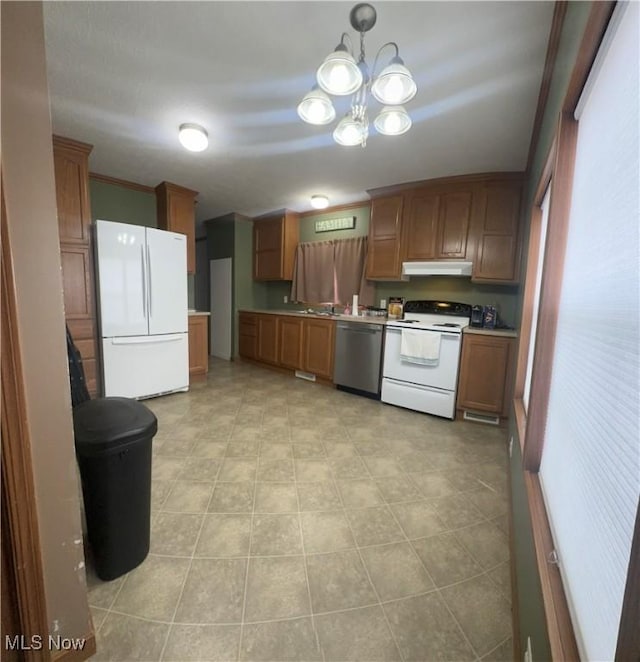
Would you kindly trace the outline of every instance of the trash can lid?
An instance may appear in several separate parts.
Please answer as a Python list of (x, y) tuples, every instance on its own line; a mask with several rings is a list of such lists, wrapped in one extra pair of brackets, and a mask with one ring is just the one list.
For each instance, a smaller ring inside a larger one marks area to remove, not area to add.
[(73, 418), (76, 448), (83, 455), (94, 455), (115, 452), (130, 444), (153, 436), (157, 430), (157, 420), (154, 414), (143, 404), (134, 399), (121, 397), (106, 397), (84, 402), (73, 408)]

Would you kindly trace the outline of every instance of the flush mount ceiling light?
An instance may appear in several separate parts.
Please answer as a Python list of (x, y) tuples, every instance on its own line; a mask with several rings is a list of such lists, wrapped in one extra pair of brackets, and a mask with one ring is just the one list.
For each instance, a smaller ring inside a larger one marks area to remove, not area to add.
[[(339, 96), (352, 95), (350, 111), (340, 120), (333, 133), (334, 140), (341, 145), (352, 146), (359, 145), (365, 147), (369, 132), (368, 110), (367, 105), (370, 93), (384, 106), (374, 121), (377, 132), (387, 135), (401, 135), (411, 128), (411, 120), (403, 106), (416, 95), (417, 86), (400, 56), (396, 42), (386, 42), (377, 52), (371, 73), (365, 59), (364, 37), (366, 33), (374, 27), (377, 17), (374, 7), (366, 2), (354, 6), (350, 13), (350, 24), (360, 35), (360, 52), (356, 62), (351, 39), (347, 33), (343, 33), (340, 42), (333, 52), (326, 57), (316, 72), (317, 85), (303, 98), (298, 107), (298, 115), (307, 123), (318, 125), (329, 124), (335, 117), (335, 112), (329, 95)], [(381, 52), (389, 46), (395, 48), (395, 54), (376, 77), (376, 69)]]
[(179, 139), (182, 146), (189, 151), (198, 152), (205, 150), (208, 146), (208, 135), (205, 129), (197, 124), (186, 123), (179, 126)]
[(316, 209), (323, 209), (327, 208), (329, 204), (329, 200), (327, 196), (323, 195), (313, 195), (311, 198), (311, 206)]

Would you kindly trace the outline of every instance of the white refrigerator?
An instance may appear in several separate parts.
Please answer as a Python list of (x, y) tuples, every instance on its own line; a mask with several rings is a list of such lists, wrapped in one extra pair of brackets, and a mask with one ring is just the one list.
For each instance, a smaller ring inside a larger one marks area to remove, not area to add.
[(100, 331), (102, 347), (103, 395), (143, 398), (178, 391), (187, 391), (189, 385), (188, 362), (188, 339), (186, 235), (117, 222), (96, 220), (97, 267)]

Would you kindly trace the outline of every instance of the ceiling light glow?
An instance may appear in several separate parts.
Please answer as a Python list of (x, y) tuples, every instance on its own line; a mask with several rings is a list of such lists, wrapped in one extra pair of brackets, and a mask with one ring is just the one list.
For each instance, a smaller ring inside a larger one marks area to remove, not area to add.
[(208, 135), (205, 129), (197, 124), (185, 123), (180, 126), (179, 131), (179, 140), (183, 147), (189, 151), (198, 152), (205, 150), (208, 146)]
[(329, 204), (329, 200), (327, 196), (323, 195), (313, 195), (311, 198), (311, 206), (316, 209), (323, 209), (327, 208)]

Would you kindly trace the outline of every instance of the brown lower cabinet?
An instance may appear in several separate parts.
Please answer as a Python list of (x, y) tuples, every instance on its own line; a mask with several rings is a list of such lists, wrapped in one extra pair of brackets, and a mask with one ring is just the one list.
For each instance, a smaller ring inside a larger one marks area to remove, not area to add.
[(463, 336), (461, 363), (457, 404), (457, 409), (490, 414), (502, 417), (508, 416), (512, 390), (513, 366), (515, 357), (516, 339), (511, 337), (474, 334), (468, 333)]
[(292, 370), (300, 370), (311, 373), (322, 379), (331, 380), (333, 376), (334, 344), (335, 338), (335, 322), (331, 320), (312, 318), (301, 318), (293, 316), (263, 313), (239, 312), (239, 353), (241, 357)]
[(303, 363), (303, 326), (304, 320), (299, 318), (282, 316), (278, 318), (278, 362), (281, 366), (295, 370), (300, 369)]
[(268, 315), (258, 315), (257, 322), (257, 360), (274, 365), (278, 365), (278, 337), (277, 324), (278, 320), (276, 316)]
[(335, 321), (310, 318), (303, 320), (303, 370), (329, 380), (333, 379), (334, 346), (335, 336)]
[(257, 326), (257, 314), (241, 312), (239, 314), (238, 338), (239, 350), (239, 356), (252, 360), (256, 360), (258, 351), (257, 336), (258, 331)]
[(196, 381), (203, 378), (208, 372), (208, 316), (204, 315), (189, 315), (188, 320), (189, 365), (189, 371), (190, 381)]

